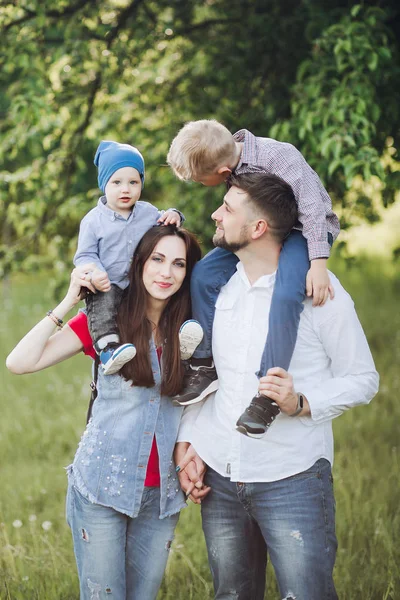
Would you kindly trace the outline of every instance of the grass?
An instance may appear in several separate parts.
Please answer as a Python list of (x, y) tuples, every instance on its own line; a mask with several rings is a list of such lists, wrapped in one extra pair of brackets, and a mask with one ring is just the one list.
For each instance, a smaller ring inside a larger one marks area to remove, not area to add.
[[(66, 476), (63, 468), (70, 463), (85, 422), (90, 377), (88, 360), (83, 355), (38, 374), (20, 377), (10, 375), (3, 366), (5, 356), (22, 335), (54, 304), (46, 287), (46, 280), (32, 277), (13, 279), (12, 286), (3, 287), (3, 310), (0, 323), (1, 370), (0, 455), (1, 478), (0, 495), (0, 600), (78, 600), (79, 593), (70, 533), (64, 518)], [(338, 594), (341, 600), (394, 600), (400, 597), (400, 548), (399, 441), (398, 426), (400, 414), (399, 387), (400, 312), (398, 306), (400, 283), (390, 266), (373, 261), (358, 261), (350, 267), (337, 259), (333, 268), (354, 299), (381, 376), (381, 391), (369, 406), (353, 409), (334, 422), (336, 448), (334, 470), (339, 548), (335, 573)], [(212, 585), (208, 567), (199, 511), (193, 505), (182, 512), (159, 600), (205, 600), (212, 597)], [(268, 566), (268, 599), (279, 599), (272, 569)]]

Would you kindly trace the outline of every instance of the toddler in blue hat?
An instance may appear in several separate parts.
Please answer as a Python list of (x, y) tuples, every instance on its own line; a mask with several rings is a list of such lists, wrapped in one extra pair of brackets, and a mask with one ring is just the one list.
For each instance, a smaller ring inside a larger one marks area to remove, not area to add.
[(148, 202), (140, 201), (145, 175), (144, 161), (140, 152), (132, 146), (111, 141), (102, 141), (95, 154), (94, 163), (98, 168), (98, 184), (104, 195), (98, 200), (98, 204), (81, 221), (77, 250), (74, 259), (75, 266), (93, 263), (97, 266), (91, 275), (91, 282), (97, 291), (96, 295), (89, 293), (86, 300), (89, 329), (98, 355), (105, 374), (110, 375), (115, 373), (136, 354), (135, 346), (131, 343), (121, 345), (116, 320), (116, 315), (123, 291), (128, 286), (128, 273), (134, 252), (144, 233), (157, 224), (180, 226), (185, 217), (177, 209), (159, 210)]

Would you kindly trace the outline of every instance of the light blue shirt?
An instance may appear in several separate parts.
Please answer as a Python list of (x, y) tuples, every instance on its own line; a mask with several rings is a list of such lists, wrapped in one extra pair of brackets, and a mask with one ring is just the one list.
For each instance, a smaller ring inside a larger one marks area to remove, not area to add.
[[(125, 289), (128, 284), (128, 274), (133, 255), (139, 242), (144, 234), (151, 228), (156, 225), (159, 218), (165, 211), (158, 209), (150, 203), (143, 201), (137, 201), (132, 211), (127, 219), (109, 208), (106, 204), (106, 197), (102, 196), (99, 200), (97, 206), (90, 211), (81, 221), (77, 251), (74, 258), (75, 266), (93, 263), (101, 270), (106, 271), (111, 283)], [(185, 217), (178, 211), (182, 223)]]

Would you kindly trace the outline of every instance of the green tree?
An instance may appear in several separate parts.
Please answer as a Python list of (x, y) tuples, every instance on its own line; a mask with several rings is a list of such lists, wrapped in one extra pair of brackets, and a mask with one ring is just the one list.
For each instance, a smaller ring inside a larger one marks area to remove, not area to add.
[[(176, 205), (188, 215), (188, 226), (198, 232), (207, 248), (213, 229), (209, 216), (219, 201), (222, 192), (176, 181), (164, 162), (169, 143), (186, 120), (215, 117), (234, 131), (244, 126), (259, 135), (272, 136), (295, 144), (320, 175), (336, 203), (346, 204), (347, 193), (356, 177), (378, 176), (382, 183), (384, 204), (392, 203), (398, 180), (395, 161), (399, 138), (399, 10), (395, 1), (358, 3), (343, 0), (329, 3), (317, 0), (279, 2), (275, 0), (101, 0), (95, 3), (87, 0), (22, 0), (0, 3), (0, 79), (1, 91), (0, 156), (1, 160), (0, 207), (3, 234), (0, 256), (3, 272), (49, 264), (68, 271), (81, 217), (95, 204), (98, 194), (93, 156), (99, 140), (107, 138), (130, 142), (139, 147), (146, 158), (147, 174), (144, 198), (161, 206)], [(371, 219), (376, 218), (370, 197), (358, 194), (359, 213)]]

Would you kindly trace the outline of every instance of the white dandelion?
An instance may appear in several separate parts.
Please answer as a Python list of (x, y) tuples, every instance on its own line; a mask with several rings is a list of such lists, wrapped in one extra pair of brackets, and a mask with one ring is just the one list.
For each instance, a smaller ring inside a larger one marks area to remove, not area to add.
[(18, 529), (18, 528), (22, 527), (23, 524), (21, 520), (17, 519), (13, 521), (13, 527)]

